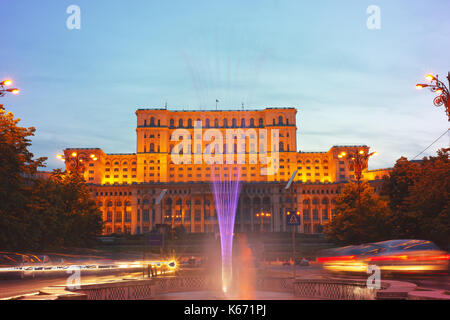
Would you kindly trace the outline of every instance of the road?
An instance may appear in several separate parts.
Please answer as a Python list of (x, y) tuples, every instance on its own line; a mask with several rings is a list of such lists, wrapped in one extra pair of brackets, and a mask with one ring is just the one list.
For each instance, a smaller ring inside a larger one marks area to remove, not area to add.
[[(39, 290), (49, 286), (64, 285), (67, 283), (67, 278), (50, 279), (46, 278), (38, 278), (36, 279), (28, 279), (6, 280), (0, 280), (0, 299), (21, 295), (34, 293), (39, 291)], [(124, 272), (124, 273), (113, 275), (98, 276), (98, 275), (81, 276), (81, 284), (85, 284), (97, 282), (105, 282), (114, 280), (135, 278), (142, 277), (142, 273), (130, 273)], [(71, 276), (68, 273), (67, 277)]]

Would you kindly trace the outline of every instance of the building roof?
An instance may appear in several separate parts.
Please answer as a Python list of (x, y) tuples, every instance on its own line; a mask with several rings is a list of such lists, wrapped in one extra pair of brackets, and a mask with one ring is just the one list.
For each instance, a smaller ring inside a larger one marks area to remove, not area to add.
[(256, 109), (251, 109), (251, 107), (245, 107), (245, 109), (244, 110), (240, 109), (221, 109), (197, 110), (199, 109), (193, 110), (186, 109), (178, 110), (171, 110), (163, 108), (141, 108), (137, 109), (137, 113), (139, 111), (159, 111), (178, 112), (200, 112), (198, 113), (207, 112), (254, 112), (268, 110), (295, 110), (298, 108), (290, 107), (269, 107), (261, 109), (260, 108)]

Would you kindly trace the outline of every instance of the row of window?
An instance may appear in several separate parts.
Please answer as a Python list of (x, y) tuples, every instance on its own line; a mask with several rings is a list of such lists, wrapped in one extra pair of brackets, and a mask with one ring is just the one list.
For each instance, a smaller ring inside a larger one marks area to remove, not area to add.
[[(194, 119), (187, 119), (186, 124), (183, 119), (178, 119), (178, 128), (193, 128), (194, 124)], [(244, 128), (249, 127), (255, 127), (255, 119), (250, 117), (248, 125), (246, 119), (242, 118), (240, 121), (240, 127)], [(161, 123), (159, 119), (157, 121), (154, 117), (152, 117), (148, 120), (150, 121), (144, 120), (144, 126), (156, 127), (156, 126), (160, 127)], [(289, 125), (289, 118), (284, 119), (282, 116), (278, 116), (278, 121), (274, 117), (272, 125)], [(202, 122), (203, 127), (210, 128), (213, 122), (209, 119), (205, 119), (204, 126), (202, 121), (199, 119), (195, 120), (198, 122)], [(231, 118), (231, 127), (238, 128), (238, 118)], [(218, 128), (220, 126), (219, 119), (216, 117), (213, 121), (214, 127)], [(227, 128), (228, 126), (228, 118), (224, 118), (222, 121), (222, 127)], [(259, 127), (264, 127), (264, 119), (259, 117), (258, 124)], [(175, 119), (171, 118), (169, 122), (170, 122), (170, 127), (173, 128), (175, 127)]]

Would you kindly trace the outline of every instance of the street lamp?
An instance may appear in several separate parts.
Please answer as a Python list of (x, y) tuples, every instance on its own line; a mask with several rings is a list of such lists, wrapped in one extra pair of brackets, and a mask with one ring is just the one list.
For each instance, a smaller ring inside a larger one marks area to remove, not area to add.
[(16, 88), (6, 88), (9, 87), (12, 85), (12, 80), (6, 79), (8, 80), (2, 80), (4, 81), (0, 82), (0, 98), (8, 93), (11, 93), (15, 95), (19, 94), (20, 92), (20, 90)]
[(264, 232), (263, 223), (264, 225), (264, 220), (265, 218), (269, 218), (271, 217), (271, 213), (267, 212), (268, 213), (262, 212), (258, 212), (257, 214), (256, 212), (256, 217), (261, 219), (260, 224), (260, 228), (261, 232)]
[[(429, 87), (432, 92), (433, 92), (439, 95), (434, 98), (433, 102), (436, 107), (440, 107), (443, 105), (445, 106), (447, 117), (448, 115), (448, 121), (450, 121), (450, 112), (449, 108), (450, 98), (450, 94), (449, 90), (443, 82), (438, 79), (438, 75), (434, 76), (430, 74), (425, 77), (431, 84), (417, 84), (416, 87), (419, 91), (424, 88)], [(450, 85), (450, 71), (447, 78)]]
[(84, 173), (85, 168), (86, 164), (90, 162), (91, 161), (97, 161), (98, 159), (95, 154), (91, 154), (89, 157), (85, 154), (83, 153), (79, 154), (76, 152), (72, 152), (69, 157), (66, 158), (66, 157), (60, 154), (57, 155), (57, 158), (66, 163), (69, 163), (69, 165), (75, 172), (80, 173)]
[(358, 152), (354, 153), (341, 152), (338, 156), (338, 158), (342, 158), (346, 157), (349, 161), (349, 169), (355, 173), (355, 177), (357, 182), (358, 200), (358, 211), (361, 215), (361, 187), (362, 171), (368, 167), (368, 161), (370, 157), (376, 154), (376, 152), (367, 153), (363, 150), (359, 150)]

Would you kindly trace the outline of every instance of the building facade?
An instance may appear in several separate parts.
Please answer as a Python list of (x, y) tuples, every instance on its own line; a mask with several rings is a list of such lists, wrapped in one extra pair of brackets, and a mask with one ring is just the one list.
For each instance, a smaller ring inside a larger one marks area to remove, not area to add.
[[(174, 227), (183, 225), (188, 232), (216, 232), (218, 227), (211, 185), (213, 181), (239, 180), (242, 186), (236, 217), (235, 231), (242, 232), (261, 230), (279, 232), (288, 231), (284, 215), (287, 209), (299, 211), (302, 223), (298, 228), (298, 232), (313, 233), (321, 232), (323, 226), (333, 219), (335, 198), (346, 183), (354, 178), (354, 172), (350, 170), (348, 160), (337, 157), (343, 152), (369, 152), (368, 146), (334, 146), (326, 152), (297, 152), (296, 108), (267, 108), (262, 110), (246, 111), (173, 111), (165, 109), (137, 109), (137, 145), (135, 154), (107, 154), (98, 148), (71, 148), (64, 150), (66, 159), (82, 155), (85, 160), (82, 167), (84, 176), (102, 212), (105, 225), (104, 234), (121, 233), (138, 234), (148, 232), (165, 224)], [(382, 177), (390, 173), (388, 169), (363, 171), (363, 177), (379, 189)], [(284, 188), (296, 170), (294, 182), (289, 189)], [(66, 170), (74, 170), (73, 162), (66, 161)], [(260, 212), (271, 213), (261, 217)]]

